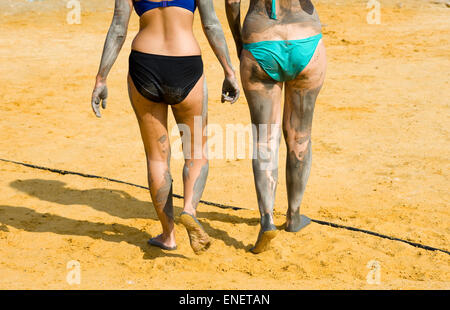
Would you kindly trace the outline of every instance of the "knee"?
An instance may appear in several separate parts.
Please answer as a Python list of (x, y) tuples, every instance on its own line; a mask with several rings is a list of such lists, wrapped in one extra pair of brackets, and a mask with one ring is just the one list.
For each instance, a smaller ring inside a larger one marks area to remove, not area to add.
[(170, 162), (170, 151), (168, 155), (167, 152), (161, 152), (157, 154), (153, 152), (152, 156), (146, 156), (147, 166), (148, 170), (158, 170), (164, 171), (169, 170)]
[(311, 137), (310, 133), (291, 131), (293, 132), (286, 132), (285, 135), (288, 154), (292, 154), (300, 161), (304, 161), (310, 149), (311, 145)]
[(207, 174), (209, 170), (209, 163), (208, 159), (204, 158), (203, 159), (195, 160), (189, 159), (185, 160), (185, 163), (183, 169), (183, 179), (187, 179), (191, 173), (194, 173), (199, 170), (201, 174)]
[(252, 163), (254, 171), (272, 171), (278, 169), (278, 146), (274, 146), (267, 143), (257, 143), (253, 146), (255, 147), (253, 154), (253, 159)]
[(257, 161), (268, 162), (272, 161), (279, 156), (278, 155), (279, 145), (281, 137), (281, 130), (278, 125), (270, 129), (270, 133), (266, 132), (257, 131), (259, 132), (254, 132), (253, 149), (254, 159), (259, 160)]
[(269, 143), (265, 143), (259, 142), (255, 144), (256, 151), (255, 154), (255, 159), (256, 159), (260, 162), (270, 162), (275, 158), (276, 154), (276, 149)]
[(147, 165), (148, 167), (155, 166), (169, 166), (171, 155), (171, 148), (166, 135), (162, 135), (157, 141), (152, 141), (148, 143), (144, 143)]
[(169, 164), (170, 158), (166, 158), (158, 156), (146, 156), (147, 166), (148, 180), (150, 184), (158, 185), (156, 184), (166, 183), (169, 179), (171, 182), (170, 166)]

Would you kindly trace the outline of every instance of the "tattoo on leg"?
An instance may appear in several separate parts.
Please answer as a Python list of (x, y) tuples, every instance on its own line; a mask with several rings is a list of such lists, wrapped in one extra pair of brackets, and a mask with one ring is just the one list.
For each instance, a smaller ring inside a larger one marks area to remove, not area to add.
[(167, 139), (167, 135), (162, 135), (158, 141), (162, 144), (164, 144), (164, 143)]

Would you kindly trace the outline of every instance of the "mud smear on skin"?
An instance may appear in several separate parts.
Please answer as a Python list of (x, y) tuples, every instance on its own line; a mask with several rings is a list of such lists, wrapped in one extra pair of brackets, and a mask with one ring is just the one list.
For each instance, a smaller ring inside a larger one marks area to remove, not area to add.
[(240, 2), (235, 2), (231, 3), (227, 1), (225, 5), (226, 9), (226, 13), (229, 26), (231, 30), (236, 47), (238, 57), (240, 57), (242, 51), (243, 45), (241, 33), (242, 29), (241, 28), (241, 24), (240, 19), (241, 21), (240, 7), (241, 5), (240, 0), (237, 0)]
[(288, 199), (288, 208), (286, 218), (286, 230), (292, 232), (297, 232), (303, 227), (300, 214), (300, 208), (310, 173), (312, 160), (312, 154), (311, 141), (307, 140), (305, 149), (296, 154), (295, 150), (289, 151), (286, 161), (286, 183)]
[[(256, 156), (252, 161), (254, 180), (257, 195), (257, 199), (261, 217), (261, 226), (255, 246), (250, 251), (256, 254), (265, 251), (269, 248), (270, 242), (276, 235), (276, 228), (273, 223), (273, 213), (278, 177), (278, 157), (281, 134), (279, 130), (272, 131), (272, 123), (278, 118), (274, 115), (280, 112), (274, 111), (272, 99), (265, 94), (272, 89), (277, 82), (271, 81), (264, 85), (264, 91), (252, 90), (246, 90), (247, 97), (249, 101), (252, 123), (257, 126), (254, 129), (254, 141)], [(259, 126), (261, 124), (271, 127), (262, 132)], [(257, 102), (258, 106), (253, 106), (251, 102)], [(268, 166), (273, 168), (270, 169), (264, 168)]]
[(164, 135), (160, 137), (158, 141), (160, 142), (158, 143), (164, 144), (164, 143), (167, 139), (167, 137), (168, 136)]
[[(200, 224), (195, 216), (187, 213), (183, 212), (180, 217), (180, 221), (185, 227), (187, 231), (189, 238), (191, 247), (196, 254), (200, 254), (208, 249), (211, 245), (211, 241), (208, 235)], [(191, 204), (194, 210), (196, 210), (201, 197), (203, 193), (205, 187), (209, 169), (209, 164), (207, 161), (201, 168), (198, 176), (194, 183)], [(193, 161), (189, 163), (191, 164), (185, 165), (183, 172), (185, 180), (189, 177), (190, 169), (193, 165)]]
[(234, 71), (225, 37), (222, 27), (217, 17), (212, 0), (206, 0), (204, 1), (199, 1), (197, 3), (199, 11), (203, 29), (208, 41), (213, 49), (214, 53), (224, 69), (230, 69)]
[(164, 206), (163, 211), (171, 221), (172, 220), (174, 219), (173, 210), (173, 206), (172, 185), (172, 179), (169, 173), (166, 172), (165, 175), (164, 179), (164, 183), (161, 188), (157, 191), (156, 199), (158, 206)]
[(131, 8), (127, 2), (127, 1), (116, 0), (114, 12), (113, 21), (107, 35), (98, 74), (105, 80), (117, 58), (124, 43), (127, 34), (128, 26), (131, 14)]
[(273, 89), (274, 85), (278, 83), (269, 76), (260, 66), (255, 60), (251, 67), (251, 71), (249, 81), (252, 83), (259, 83), (263, 85), (265, 90), (267, 91), (271, 91)]
[[(258, 90), (245, 90), (245, 94), (249, 103), (250, 112), (251, 116), (252, 123), (256, 125), (257, 128), (259, 124), (270, 124), (271, 120), (275, 118), (273, 116), (272, 99), (266, 96), (269, 94), (266, 92), (262, 92)], [(251, 108), (252, 102), (258, 103), (258, 105)], [(256, 136), (255, 134), (255, 138), (260, 139)], [(273, 88), (273, 82), (272, 84), (272, 90)]]
[(194, 253), (198, 255), (203, 253), (211, 246), (211, 241), (208, 235), (204, 230), (202, 226), (194, 216), (187, 213), (182, 213), (180, 217), (180, 221), (185, 227), (187, 231), (189, 237), (191, 248), (193, 249)]
[(193, 191), (192, 206), (196, 209), (203, 193), (205, 187), (208, 174), (209, 170), (209, 163), (207, 162), (206, 164), (201, 167), (200, 173), (196, 180), (194, 184)]
[(271, 240), (275, 238), (277, 234), (277, 229), (273, 223), (273, 216), (267, 213), (261, 217), (261, 228), (254, 246), (250, 250), (253, 254), (258, 254), (268, 250), (269, 249)]
[[(322, 86), (314, 89), (293, 89), (287, 108), (290, 114), (286, 124), (283, 124), (283, 131), (286, 143), (287, 150), (286, 167), (286, 184), (288, 200), (288, 209), (286, 215), (286, 231), (292, 232), (296, 232), (308, 225), (310, 222), (308, 218), (300, 215), (300, 208), (310, 173), (312, 161), (312, 151), (311, 138), (312, 124), (315, 105), (316, 100)], [(299, 83), (302, 83), (302, 76), (299, 76)], [(290, 89), (295, 86), (289, 86)]]
[[(226, 166), (227, 174), (220, 174), (221, 162), (211, 161), (206, 193), (209, 200), (254, 209), (234, 211), (199, 204), (199, 219), (216, 244), (202, 256), (195, 258), (182, 225), (177, 225), (179, 250), (174, 253), (147, 246), (146, 241), (159, 230), (159, 222), (146, 191), (129, 186), (20, 168), (2, 162), (2, 207), (0, 211), (0, 231), (0, 246), (2, 289), (69, 289), (61, 275), (61, 263), (65, 265), (68, 251), (75, 250), (82, 267), (81, 289), (98, 289), (101, 282), (106, 289), (187, 289), (259, 289), (263, 287), (277, 289), (374, 289), (366, 281), (366, 263), (374, 258), (381, 261), (382, 280), (379, 289), (447, 289), (450, 270), (448, 256), (360, 233), (313, 224), (296, 235), (279, 231), (269, 251), (257, 256), (244, 251), (257, 240), (260, 222), (250, 162), (238, 161)], [(448, 249), (448, 231), (444, 219), (448, 222), (448, 173), (443, 167), (448, 164), (449, 145), (440, 89), (445, 89), (446, 72), (438, 69), (449, 65), (448, 52), (441, 44), (448, 39), (447, 8), (412, 7), (416, 2), (405, 0), (401, 10), (384, 7), (382, 25), (368, 25), (359, 7), (349, 0), (340, 1), (341, 6), (327, 0), (313, 2), (322, 19), (333, 27), (324, 35), (331, 63), (327, 85), (322, 91), (316, 106), (318, 120), (312, 136), (314, 163), (301, 210), (316, 218), (373, 230)], [(58, 168), (78, 169), (146, 185), (144, 153), (132, 109), (128, 106), (125, 86), (126, 56), (120, 57), (110, 76), (110, 113), (100, 122), (90, 113), (84, 85), (90, 87), (94, 77), (82, 68), (96, 70), (107, 27), (111, 20), (113, 1), (94, 1), (104, 11), (83, 16), (82, 25), (63, 25), (67, 9), (35, 16), (23, 11), (2, 20), (2, 26), (14, 40), (14, 46), (4, 37), (0, 92), (6, 96), (2, 109), (2, 139), (4, 156)], [(229, 109), (218, 101), (223, 75), (220, 66), (206, 66), (210, 96), (210, 119), (222, 126), (234, 121), (247, 122), (249, 116), (245, 98)], [(58, 179), (76, 192), (31, 186), (39, 197), (17, 192), (7, 184), (13, 181), (31, 179)], [(274, 220), (277, 227), (284, 223), (286, 210), (284, 178), (281, 167)], [(215, 63), (216, 59), (200, 29), (195, 29), (206, 63)], [(182, 161), (171, 161), (175, 192), (182, 192), (181, 181)], [(36, 64), (23, 73), (26, 49), (35, 51)], [(41, 80), (56, 75), (70, 82), (65, 91), (58, 91), (59, 79)], [(42, 50), (41, 42), (48, 40), (49, 33), (54, 39), (51, 54)], [(350, 37), (368, 44), (345, 46), (340, 39)], [(224, 28), (226, 20), (221, 1), (215, 8)], [(68, 125), (78, 134), (70, 139), (65, 138)], [(387, 92), (394, 98), (391, 105), (384, 104)], [(388, 37), (389, 21), (397, 25)], [(378, 127), (381, 120), (389, 120), (388, 127)], [(40, 85), (30, 91), (22, 91), (28, 85)], [(20, 242), (9, 243), (10, 237), (19, 238)], [(223, 182), (234, 185), (227, 192)], [(424, 149), (418, 156), (417, 145), (423, 145)], [(365, 74), (373, 76), (374, 80), (363, 80)], [(228, 43), (232, 43), (231, 33), (226, 32)], [(35, 4), (40, 6), (53, 0), (45, 0)], [(410, 78), (413, 73), (420, 74), (420, 79)], [(372, 108), (373, 114), (358, 110)], [(134, 31), (139, 21), (133, 16)], [(85, 51), (86, 57), (79, 57), (79, 50)], [(350, 109), (336, 110), (344, 105)], [(131, 286), (125, 279), (134, 280)], [(51, 202), (42, 197), (51, 196)], [(47, 263), (36, 265), (37, 260)]]
[[(208, 114), (208, 91), (206, 77), (207, 76), (203, 75), (203, 92), (202, 111), (202, 119), (205, 125), (207, 124)], [(207, 134), (206, 130), (204, 134)]]
[[(173, 184), (173, 180), (170, 173), (170, 157), (171, 155), (170, 148), (163, 146), (163, 153), (167, 153), (167, 169), (164, 174), (163, 182), (161, 186), (158, 190), (156, 196), (156, 204), (158, 208), (162, 207), (164, 214), (168, 217), (169, 221), (173, 221), (174, 217), (173, 204), (173, 196), (172, 192)], [(167, 136), (163, 135), (158, 141), (162, 144), (167, 141)]]
[[(211, 244), (211, 240), (195, 216), (182, 211), (180, 218), (181, 223), (183, 224), (187, 231), (191, 247), (196, 254), (201, 254), (209, 248)], [(209, 170), (209, 162), (207, 161), (200, 169), (199, 174), (195, 180), (192, 191), (191, 207), (196, 211), (205, 187)], [(202, 114), (202, 126), (206, 126), (208, 113), (207, 109), (208, 105), (208, 91), (205, 77), (204, 76), (203, 87)], [(193, 160), (186, 162), (183, 168), (183, 179), (186, 181), (192, 173), (192, 169), (194, 166), (194, 161)], [(205, 131), (204, 134), (208, 134)], [(204, 152), (207, 150), (201, 150)]]
[(317, 33), (321, 33), (321, 25), (319, 17), (313, 5), (310, 1), (306, 0), (293, 1), (289, 0), (273, 0), (278, 3), (276, 14), (278, 19), (272, 19), (270, 18), (272, 11), (272, 0), (258, 1), (260, 0), (251, 0), (248, 12), (245, 18), (242, 30), (242, 38), (243, 42), (253, 42), (252, 37), (255, 34), (260, 34), (264, 33), (268, 38), (273, 37), (283, 37), (286, 33), (279, 27), (274, 26), (293, 25), (291, 24), (301, 25), (306, 28), (313, 28)]

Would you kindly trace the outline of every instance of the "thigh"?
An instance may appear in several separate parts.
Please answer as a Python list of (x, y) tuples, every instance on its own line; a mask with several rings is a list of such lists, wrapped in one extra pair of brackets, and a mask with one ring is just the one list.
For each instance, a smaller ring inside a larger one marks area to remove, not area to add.
[[(190, 158), (198, 159), (206, 156), (203, 153), (203, 146), (206, 142), (206, 135), (203, 134), (207, 123), (208, 95), (205, 74), (198, 81), (187, 97), (181, 102), (171, 107), (176, 121), (180, 129), (183, 130), (182, 126), (188, 126), (190, 133), (190, 139), (187, 140), (183, 139), (183, 143), (190, 141), (190, 145), (195, 147), (189, 147), (190, 154), (185, 154), (186, 157), (191, 156)], [(187, 133), (183, 131), (183, 135)], [(199, 154), (201, 150), (203, 154)], [(185, 149), (185, 145), (182, 147)]]
[(310, 62), (304, 70), (298, 75), (296, 79), (289, 81), (285, 83), (285, 103), (283, 115), (283, 127), (286, 135), (287, 131), (293, 130), (295, 131), (310, 132), (312, 124), (312, 119), (316, 100), (324, 82), (326, 70), (326, 56), (325, 49), (322, 39), (318, 45), (314, 54)]
[(137, 90), (131, 78), (128, 75), (128, 87), (130, 100), (138, 121), (143, 142), (148, 160), (157, 160), (166, 162), (170, 151), (170, 147), (167, 129), (167, 124), (168, 106), (163, 103), (152, 102), (141, 95)]
[(290, 86), (294, 88), (303, 89), (316, 89), (321, 87), (324, 81), (326, 72), (327, 62), (325, 46), (322, 39), (321, 39), (318, 44), (314, 53), (309, 63), (297, 77), (293, 80), (286, 82), (286, 86)]
[(244, 49), (241, 54), (240, 65), (241, 82), (243, 87), (250, 111), (252, 123), (256, 125), (259, 124), (280, 124), (280, 118), (281, 94), (282, 93), (283, 83), (274, 80), (263, 70), (250, 52)]

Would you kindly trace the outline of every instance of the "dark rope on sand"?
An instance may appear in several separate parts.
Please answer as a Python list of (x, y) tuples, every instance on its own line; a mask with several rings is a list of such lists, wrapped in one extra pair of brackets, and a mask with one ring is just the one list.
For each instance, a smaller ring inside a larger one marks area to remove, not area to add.
[[(144, 186), (128, 182), (106, 177), (83, 173), (65, 170), (51, 168), (34, 165), (0, 158), (0, 161), (21, 165), (27, 167), (36, 169), (43, 170), (64, 175), (75, 175), (87, 178), (101, 179), (113, 182), (127, 185), (148, 190), (150, 189)], [(199, 201), (204, 204), (217, 207), (224, 209), (230, 209), (237, 210), (244, 209), (238, 207), (230, 206), (212, 202), (201, 200)], [(185, 198), (181, 195), (173, 194), (173, 197), (181, 199)]]
[(340, 228), (352, 231), (355, 231), (371, 235), (382, 238), (405, 243), (410, 245), (416, 247), (431, 251), (439, 251), (447, 254), (450, 255), (450, 251), (445, 250), (425, 245), (394, 237), (362, 229), (349, 226), (342, 225), (324, 221), (312, 219), (310, 220), (318, 224), (323, 225), (330, 226), (336, 228)]
[[(359, 232), (385, 239), (402, 242), (418, 248), (430, 251), (438, 251), (450, 255), (450, 251), (445, 250), (402, 239), (358, 228), (337, 224), (330, 222), (312, 219), (311, 221), (321, 225), (353, 231)], [(149, 188), (144, 186), (128, 182), (106, 177), (83, 173), (65, 170), (51, 168), (30, 164), (0, 158), (0, 161), (21, 165), (27, 167), (46, 171), (63, 175), (75, 175), (87, 178), (101, 179), (116, 183), (123, 184), (143, 189), (149, 190)], [(248, 209), (227, 205), (201, 200), (200, 203), (225, 209), (240, 210), (248, 210)], [(173, 197), (183, 199), (183, 195), (173, 194)]]

